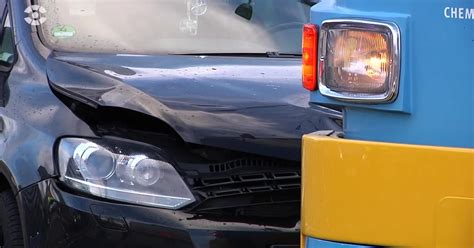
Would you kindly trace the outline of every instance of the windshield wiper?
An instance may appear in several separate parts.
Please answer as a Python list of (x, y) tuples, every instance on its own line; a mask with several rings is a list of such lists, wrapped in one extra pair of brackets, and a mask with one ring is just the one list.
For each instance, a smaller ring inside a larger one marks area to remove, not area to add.
[(272, 52), (268, 52), (264, 53), (199, 53), (179, 54), (173, 54), (176, 55), (181, 55), (202, 56), (215, 56), (234, 57), (258, 57), (279, 58), (299, 58), (303, 55), (299, 54), (286, 53)]
[(274, 52), (267, 52), (267, 57), (274, 58), (298, 58), (302, 56), (301, 54), (284, 53)]

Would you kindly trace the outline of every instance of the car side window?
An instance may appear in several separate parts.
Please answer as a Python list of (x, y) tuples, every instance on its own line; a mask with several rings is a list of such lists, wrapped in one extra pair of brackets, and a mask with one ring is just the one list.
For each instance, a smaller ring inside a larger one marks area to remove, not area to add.
[(1, 39), (0, 48), (0, 64), (1, 68), (0, 69), (8, 69), (13, 65), (15, 56), (14, 57), (15, 52), (14, 45), (13, 30), (11, 26), (10, 17), (7, 13), (7, 18), (6, 16), (5, 21), (3, 24), (3, 31)]

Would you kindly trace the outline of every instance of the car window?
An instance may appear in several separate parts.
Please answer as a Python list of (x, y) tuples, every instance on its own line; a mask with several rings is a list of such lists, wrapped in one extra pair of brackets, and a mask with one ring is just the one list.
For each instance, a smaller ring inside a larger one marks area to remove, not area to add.
[(3, 35), (1, 40), (0, 49), (0, 63), (2, 66), (11, 67), (11, 66), (14, 62), (14, 42), (13, 33), (10, 20), (10, 16), (8, 14), (5, 21), (5, 22), (3, 26)]
[(46, 0), (39, 0), (39, 4), (45, 8), (47, 20), (41, 25), (42, 37), (45, 43), (57, 50), (75, 51), (156, 54), (242, 53), (259, 53), (274, 52), (296, 54), (301, 54), (301, 29), (303, 24), (309, 21), (309, 5), (300, 0), (64, 0), (60, 1)]

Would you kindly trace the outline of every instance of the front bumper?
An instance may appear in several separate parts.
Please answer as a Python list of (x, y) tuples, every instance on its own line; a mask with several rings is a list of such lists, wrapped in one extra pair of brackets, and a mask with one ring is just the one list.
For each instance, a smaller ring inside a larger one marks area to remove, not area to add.
[(311, 238), (355, 244), (365, 244), (396, 247), (474, 247), (474, 149), (460, 149), (358, 141), (350, 140), (313, 134), (305, 137), (303, 143), (303, 188), (302, 229), (303, 245), (310, 247), (326, 247), (319, 245), (310, 246), (318, 241)]
[(290, 248), (297, 247), (299, 243), (299, 233), (297, 229), (266, 225), (222, 220), (213, 220), (200, 216), (191, 215), (183, 212), (115, 203), (79, 196), (61, 189), (53, 180), (47, 180), (19, 192), (18, 198), (21, 208), (22, 221), (27, 247), (46, 247), (51, 248), (62, 247), (152, 247), (197, 248), (243, 247), (250, 248), (276, 248), (281, 247)]

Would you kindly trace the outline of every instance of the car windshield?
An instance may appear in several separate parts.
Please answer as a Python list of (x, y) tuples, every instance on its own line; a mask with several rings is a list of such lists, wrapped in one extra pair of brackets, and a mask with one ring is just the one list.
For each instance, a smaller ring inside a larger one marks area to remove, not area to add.
[(309, 21), (309, 4), (304, 0), (39, 0), (38, 4), (44, 8), (40, 29), (42, 38), (46, 44), (56, 50), (63, 51), (150, 54), (263, 54), (268, 52), (286, 54), (301, 54), (301, 29), (303, 24)]

